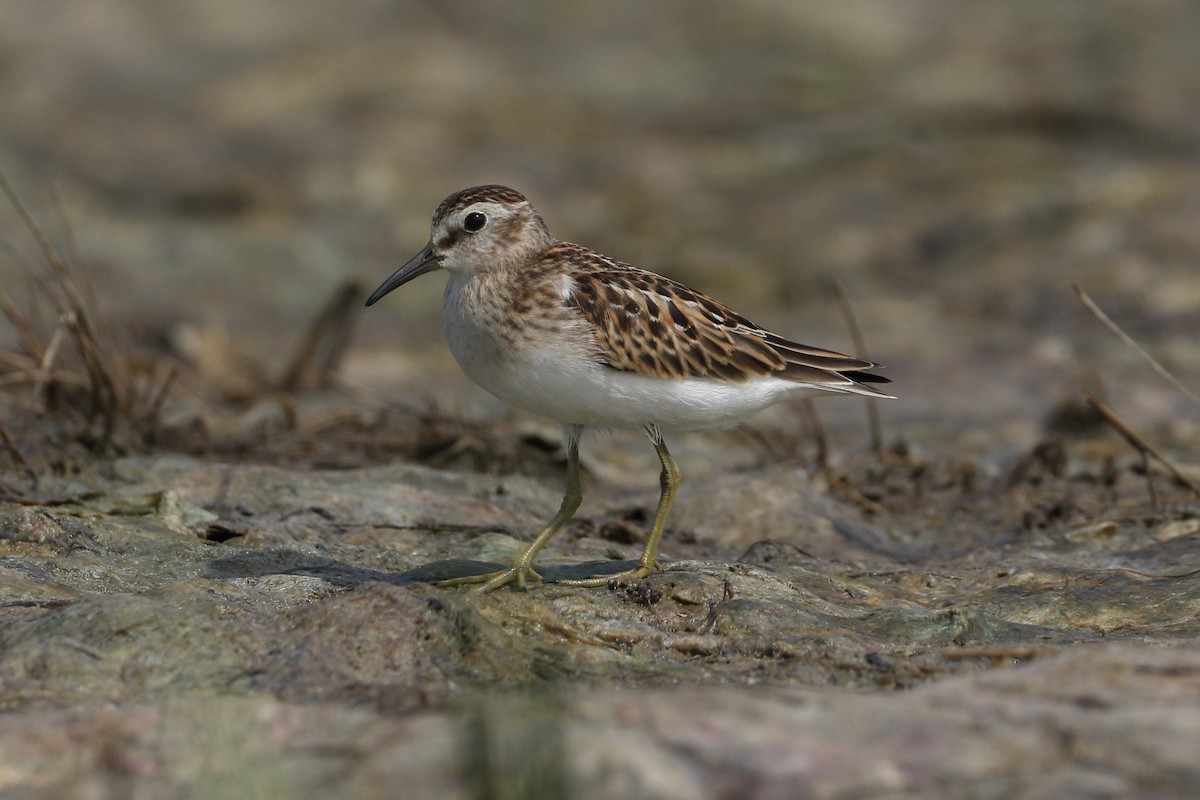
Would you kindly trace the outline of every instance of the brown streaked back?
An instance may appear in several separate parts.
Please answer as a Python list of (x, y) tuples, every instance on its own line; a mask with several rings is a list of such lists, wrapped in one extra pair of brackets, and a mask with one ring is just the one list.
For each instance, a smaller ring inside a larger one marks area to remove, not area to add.
[(596, 345), (603, 363), (611, 368), (661, 378), (711, 378), (740, 384), (765, 375), (835, 388), (854, 386), (856, 392), (879, 394), (861, 383), (887, 383), (888, 379), (865, 371), (879, 365), (833, 351), (801, 345), (767, 331), (716, 300), (665, 277), (614, 261), (580, 246), (559, 242), (542, 257), (572, 264), (571, 291), (566, 301), (593, 326)]

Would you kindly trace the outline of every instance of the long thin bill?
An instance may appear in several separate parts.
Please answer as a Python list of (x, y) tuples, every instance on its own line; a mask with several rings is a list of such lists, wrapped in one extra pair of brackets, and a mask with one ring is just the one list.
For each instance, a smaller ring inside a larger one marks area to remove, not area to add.
[(369, 297), (366, 302), (366, 306), (372, 305), (393, 290), (415, 278), (423, 274), (439, 269), (441, 265), (440, 261), (435, 252), (431, 241), (420, 251), (381, 284)]

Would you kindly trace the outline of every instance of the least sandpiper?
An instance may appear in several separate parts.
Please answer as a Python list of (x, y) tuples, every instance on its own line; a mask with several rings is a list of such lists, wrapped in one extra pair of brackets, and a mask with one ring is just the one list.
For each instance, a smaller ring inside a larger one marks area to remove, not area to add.
[(661, 462), (661, 494), (644, 551), (636, 567), (625, 572), (560, 583), (595, 587), (620, 578), (641, 579), (660, 567), (656, 558), (666, 519), (681, 477), (663, 439), (666, 433), (720, 428), (734, 425), (778, 401), (828, 392), (888, 398), (871, 385), (890, 381), (868, 371), (879, 364), (828, 350), (797, 344), (764, 329), (720, 303), (671, 279), (622, 263), (584, 247), (554, 239), (539, 214), (521, 193), (505, 186), (485, 184), (447, 196), (434, 213), (429, 243), (370, 294), (368, 306), (417, 276), (444, 268), (450, 275), (444, 292), (443, 325), (451, 351), (467, 375), (489, 392), (515, 406), (560, 422), (567, 456), (567, 487), (558, 513), (506, 570), (444, 581), (442, 585), (480, 583), (484, 592), (515, 582), (519, 588), (541, 579), (532, 564), (537, 554), (580, 505), (579, 440), (584, 427), (636, 429), (647, 432)]

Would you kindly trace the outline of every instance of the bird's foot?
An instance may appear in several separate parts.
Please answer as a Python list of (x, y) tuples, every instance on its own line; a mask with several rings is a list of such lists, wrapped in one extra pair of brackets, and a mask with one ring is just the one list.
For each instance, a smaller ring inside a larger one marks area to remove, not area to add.
[(580, 579), (569, 579), (557, 580), (554, 584), (583, 587), (599, 587), (606, 586), (614, 582), (618, 583), (640, 581), (656, 571), (662, 571), (661, 565), (655, 560), (649, 563), (643, 563), (639, 562), (638, 566), (626, 571), (611, 574), (599, 575), (590, 578)]
[(532, 567), (529, 561), (519, 557), (508, 569), (477, 575), (468, 576), (444, 580), (437, 583), (439, 587), (445, 588), (473, 584), (483, 584), (476, 589), (480, 593), (488, 593), (510, 583), (515, 583), (518, 590), (523, 591), (527, 589), (527, 582), (542, 583), (543, 579)]

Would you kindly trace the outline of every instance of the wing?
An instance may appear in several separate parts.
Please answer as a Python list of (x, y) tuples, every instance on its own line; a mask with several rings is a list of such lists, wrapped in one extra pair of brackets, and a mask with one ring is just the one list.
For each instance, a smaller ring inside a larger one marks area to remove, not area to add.
[(567, 304), (575, 308), (594, 329), (595, 341), (603, 362), (611, 368), (661, 378), (709, 378), (742, 384), (758, 377), (773, 376), (830, 390), (879, 395), (879, 391), (861, 384), (890, 382), (885, 378), (865, 371), (879, 365), (836, 352), (797, 344), (767, 331), (722, 304), (673, 280), (611, 261), (603, 267), (574, 273)]

